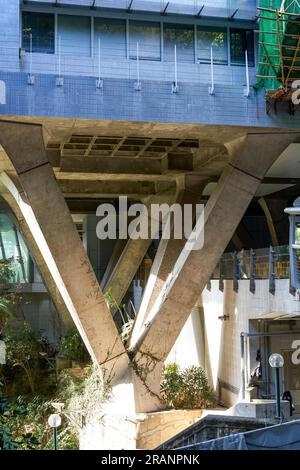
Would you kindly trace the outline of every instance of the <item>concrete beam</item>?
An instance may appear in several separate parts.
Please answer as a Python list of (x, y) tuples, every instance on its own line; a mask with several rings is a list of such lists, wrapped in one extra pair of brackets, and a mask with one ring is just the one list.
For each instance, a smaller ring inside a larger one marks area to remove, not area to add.
[(135, 356), (135, 362), (138, 368), (146, 367), (150, 357), (158, 364), (152, 368), (145, 380), (151, 390), (158, 393), (159, 385), (156, 372), (168, 355), (199, 296), (205, 287), (220, 257), (233, 235), (235, 230), (267, 171), (287, 146), (296, 139), (297, 133), (267, 134), (249, 134), (230, 143), (227, 147), (231, 158), (208, 202), (205, 209), (204, 242), (203, 249), (191, 251), (183, 249), (171, 274), (170, 274), (152, 308), (145, 325), (132, 347), (131, 353)]
[(126, 174), (152, 174), (159, 175), (168, 170), (168, 157), (160, 158), (149, 158), (145, 157), (141, 158), (119, 157), (116, 156), (112, 157), (75, 157), (63, 157), (60, 163), (61, 171), (66, 172), (70, 171), (75, 172), (109, 173)]
[(98, 362), (106, 373), (106, 377), (117, 380), (128, 364), (128, 357), (108, 308), (77, 231), (46, 155), (41, 126), (0, 121), (0, 143), (11, 161), (18, 176), (23, 192), (19, 192), (9, 177), (3, 175), (2, 181), (11, 192), (19, 206), (23, 216), (26, 221), (50, 271), (58, 289), (94, 361)]

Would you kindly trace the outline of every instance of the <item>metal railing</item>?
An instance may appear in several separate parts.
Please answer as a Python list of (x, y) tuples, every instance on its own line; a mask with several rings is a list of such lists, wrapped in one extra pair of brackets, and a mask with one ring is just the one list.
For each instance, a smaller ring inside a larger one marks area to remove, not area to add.
[[(251, 292), (255, 293), (255, 281), (262, 279), (269, 279), (269, 291), (274, 294), (275, 292), (275, 279), (290, 279), (290, 261), (289, 246), (285, 245), (275, 247), (271, 246), (267, 248), (246, 251), (242, 250), (239, 252), (225, 253), (221, 258), (211, 278), (212, 279), (218, 279), (220, 290), (223, 290), (223, 280), (233, 280), (233, 290), (238, 291), (239, 283), (240, 280), (249, 280), (249, 288)], [(291, 293), (294, 293), (293, 289), (291, 287)]]

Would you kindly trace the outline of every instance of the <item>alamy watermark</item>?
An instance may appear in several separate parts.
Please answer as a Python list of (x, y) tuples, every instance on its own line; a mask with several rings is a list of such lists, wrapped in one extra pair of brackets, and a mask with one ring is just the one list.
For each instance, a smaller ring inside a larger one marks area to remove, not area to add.
[(171, 205), (166, 203), (158, 204), (153, 203), (148, 206), (141, 203), (135, 203), (128, 206), (128, 200), (126, 196), (120, 196), (118, 202), (118, 207), (110, 203), (104, 203), (99, 205), (97, 209), (96, 214), (100, 219), (96, 227), (96, 233), (98, 238), (102, 240), (109, 239), (113, 240), (118, 239), (131, 239), (135, 240), (140, 239), (160, 239), (167, 240), (171, 239), (186, 240), (185, 250), (199, 250), (203, 247), (204, 241), (204, 204), (183, 204), (175, 203)]
[(292, 103), (295, 105), (299, 105), (300, 103), (300, 80), (296, 80), (292, 82), (292, 86), (291, 86), (294, 91), (292, 94)]

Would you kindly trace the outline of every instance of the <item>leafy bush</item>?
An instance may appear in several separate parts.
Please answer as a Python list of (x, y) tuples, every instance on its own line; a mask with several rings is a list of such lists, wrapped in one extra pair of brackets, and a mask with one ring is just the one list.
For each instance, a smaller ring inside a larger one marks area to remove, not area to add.
[(45, 346), (44, 338), (43, 338), (35, 333), (32, 328), (26, 321), (22, 323), (9, 326), (5, 329), (5, 340), (6, 346), (7, 366), (12, 368), (19, 367), (24, 371), (31, 391), (33, 394), (35, 391), (35, 385), (34, 368), (38, 359), (40, 359), (40, 353), (44, 350)]
[(59, 350), (59, 354), (65, 358), (71, 360), (79, 362), (88, 362), (89, 359), (89, 355), (80, 335), (77, 330), (71, 328), (67, 333), (61, 340)]
[[(94, 405), (103, 403), (102, 379), (93, 366), (85, 369), (85, 370), (85, 379), (80, 379), (65, 371), (61, 372), (58, 379), (58, 387), (55, 395), (46, 397), (38, 396), (25, 396), (21, 395), (7, 400), (0, 396), (0, 447), (9, 450), (32, 450), (53, 449), (52, 429), (48, 426), (48, 417), (55, 412), (52, 405), (53, 401), (65, 404), (61, 414), (62, 422), (57, 434), (58, 448), (66, 450), (75, 450), (79, 448), (78, 432), (82, 424), (82, 418), (94, 412)], [(5, 413), (1, 414), (1, 402), (5, 408)]]
[(6, 397), (3, 396), (2, 391), (2, 384), (0, 381), (0, 450), (14, 450), (17, 448), (17, 444), (13, 441), (11, 429), (8, 425), (7, 419), (8, 409), (8, 403)]
[(199, 366), (192, 366), (182, 370), (180, 368), (177, 364), (172, 363), (165, 366), (160, 389), (162, 398), (166, 405), (169, 407), (177, 409), (184, 409), (207, 408), (213, 406), (216, 402), (213, 390), (210, 388), (205, 370)]

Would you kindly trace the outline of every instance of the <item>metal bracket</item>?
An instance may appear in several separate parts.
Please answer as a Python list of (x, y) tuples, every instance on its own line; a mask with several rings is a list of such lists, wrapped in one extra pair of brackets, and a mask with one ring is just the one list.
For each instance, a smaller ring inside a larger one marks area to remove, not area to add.
[(61, 87), (63, 87), (64, 83), (64, 78), (62, 77), (57, 77), (56, 80), (56, 86)]
[(28, 74), (28, 85), (32, 85), (31, 86), (35, 84), (35, 76), (32, 74)]
[(98, 78), (96, 81), (96, 88), (99, 89), (103, 89), (103, 79)]
[(178, 93), (179, 91), (179, 87), (177, 82), (176, 84), (175, 80), (173, 83), (172, 81), (172, 93)]
[(137, 82), (136, 80), (134, 86), (135, 90), (136, 91), (141, 91), (141, 81), (139, 80)]

